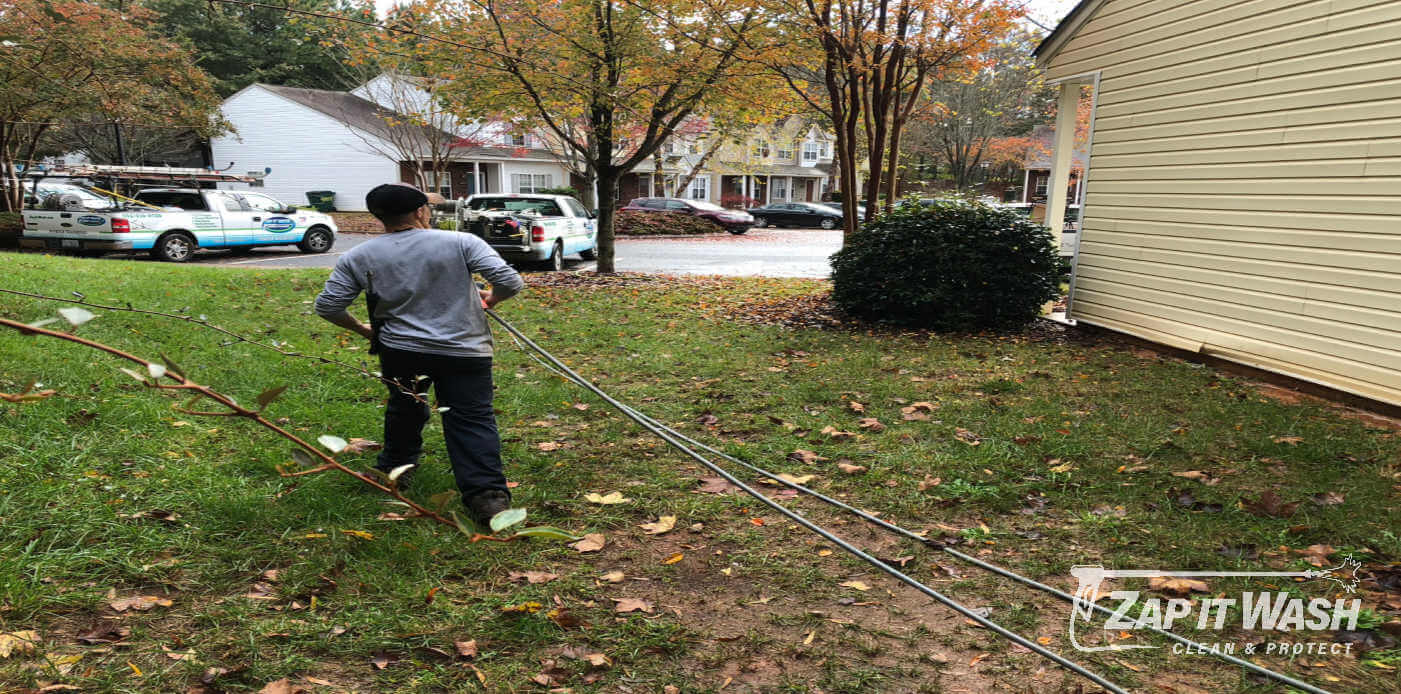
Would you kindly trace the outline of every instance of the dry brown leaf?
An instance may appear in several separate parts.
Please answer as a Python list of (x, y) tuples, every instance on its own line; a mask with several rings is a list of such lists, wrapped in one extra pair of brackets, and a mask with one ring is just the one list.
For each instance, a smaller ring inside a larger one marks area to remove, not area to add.
[(585, 494), (583, 498), (591, 503), (602, 505), (612, 505), (628, 503), (633, 500), (623, 496), (623, 493), (614, 491), (603, 495), (592, 492)]
[(620, 583), (625, 579), (625, 575), (623, 571), (615, 570), (606, 573), (599, 577), (599, 580), (608, 583), (614, 583), (612, 584)]
[(539, 450), (548, 452), (557, 450), (562, 448), (563, 444), (554, 441), (540, 442), (536, 446)]
[(923, 480), (917, 484), (919, 491), (925, 491), (941, 484), (941, 477), (932, 477), (926, 474)]
[(1297, 501), (1286, 503), (1276, 494), (1271, 490), (1265, 490), (1257, 500), (1251, 501), (1242, 499), (1241, 504), (1245, 511), (1257, 516), (1283, 518), (1292, 516), (1301, 502)]
[(617, 613), (628, 613), (638, 611), (646, 613), (652, 613), (654, 608), (652, 603), (643, 599), (629, 598), (612, 598), (611, 600), (616, 603), (614, 610)]
[(587, 553), (601, 550), (606, 544), (606, 539), (604, 535), (600, 533), (588, 533), (580, 540), (569, 545), (572, 548), (581, 553)]
[(1330, 545), (1320, 544), (1316, 544), (1310, 546), (1303, 550), (1297, 550), (1297, 553), (1301, 554), (1308, 563), (1316, 567), (1322, 567), (1326, 566), (1330, 557), (1338, 550)]
[(859, 413), (865, 413), (865, 405), (859, 402), (855, 401), (848, 401), (847, 406), (852, 412)]
[(1288, 444), (1286, 445), (1296, 446), (1305, 440), (1300, 436), (1278, 436), (1272, 439), (1274, 443)]
[(590, 407), (590, 405), (586, 403), (576, 403), (572, 406), (574, 410), (583, 411), (587, 411)]
[(643, 529), (646, 534), (653, 535), (657, 535), (665, 533), (673, 529), (676, 523), (677, 517), (673, 515), (668, 515), (664, 516), (660, 516), (658, 521), (641, 524), (639, 527)]
[(596, 653), (592, 654), (588, 654), (586, 657), (591, 667), (596, 668), (604, 668), (611, 667), (613, 663), (607, 656), (601, 653)]
[(299, 684), (292, 684), (288, 678), (284, 678), (268, 683), (264, 688), (260, 689), (258, 694), (306, 694), (312, 691), (310, 688)]
[(346, 447), (341, 452), (347, 454), (356, 454), (371, 451), (379, 450), (383, 448), (382, 444), (372, 440), (361, 438), (351, 438)]
[(847, 463), (838, 463), (837, 466), (841, 471), (847, 474), (859, 474), (865, 472), (867, 468), (864, 466)]
[(457, 653), (460, 657), (467, 658), (473, 658), (477, 656), (478, 652), (477, 641), (473, 640), (454, 642), (454, 646)]
[(39, 641), (38, 631), (32, 630), (23, 630), (12, 632), (0, 632), (0, 658), (7, 658), (13, 655), (26, 655), (34, 653), (36, 645)]
[(853, 432), (843, 431), (839, 430), (830, 425), (823, 428), (820, 433), (833, 439), (838, 441), (858, 438), (860, 435)]
[(700, 478), (701, 485), (696, 491), (700, 493), (725, 494), (739, 489), (723, 478), (719, 477)]
[(878, 433), (885, 430), (887, 427), (876, 418), (872, 417), (868, 417), (859, 419), (858, 422), (859, 428)]
[(530, 584), (543, 584), (557, 579), (558, 575), (549, 572), (529, 571), (523, 572), (509, 572), (508, 579), (514, 582), (527, 582)]
[(969, 430), (960, 427), (955, 429), (955, 438), (960, 441), (972, 446), (977, 446), (981, 444), (982, 438), (977, 434)]
[(1321, 506), (1341, 505), (1345, 500), (1345, 496), (1337, 492), (1331, 491), (1313, 495), (1310, 498), (1314, 504)]
[(171, 600), (154, 596), (134, 596), (113, 601), (109, 603), (110, 608), (118, 612), (124, 612), (129, 609), (139, 611), (146, 611), (158, 606), (163, 607), (170, 607), (173, 603)]
[(816, 462), (828, 460), (828, 458), (819, 455), (812, 451), (801, 449), (793, 451), (787, 456), (789, 460), (809, 464)]
[(1149, 588), (1167, 593), (1185, 596), (1192, 592), (1211, 592), (1207, 584), (1199, 580), (1179, 577), (1154, 577), (1149, 580)]
[(678, 552), (669, 556), (661, 562), (664, 565), (668, 565), (675, 564), (681, 561), (684, 557), (683, 553)]
[(852, 589), (864, 592), (870, 590), (870, 586), (862, 581), (856, 580), (850, 580), (839, 584), (840, 586), (852, 588)]

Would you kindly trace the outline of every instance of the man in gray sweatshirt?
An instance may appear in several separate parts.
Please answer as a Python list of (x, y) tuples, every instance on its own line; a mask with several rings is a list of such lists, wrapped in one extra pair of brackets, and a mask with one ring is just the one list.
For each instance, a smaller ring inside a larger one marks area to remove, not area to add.
[[(509, 298), (525, 287), (520, 275), (480, 238), (472, 234), (428, 228), (431, 214), (426, 194), (405, 184), (383, 184), (370, 191), (366, 198), (367, 209), (384, 225), (385, 233), (343, 254), (314, 304), (317, 314), (336, 325), (371, 339), (371, 352), (379, 354), (382, 376), (391, 382), (384, 418), (384, 446), (375, 467), (386, 473), (405, 465), (417, 466), (422, 452), (422, 429), (431, 415), (425, 396), (432, 385), (442, 414), (445, 442), (454, 477), (470, 517), (485, 528), (492, 516), (510, 506), (493, 407), (492, 361), (493, 340), (484, 309)], [(362, 291), (367, 293), (371, 325), (363, 324), (346, 310)], [(489, 291), (479, 292), (472, 273), (479, 273), (492, 284)], [(404, 485), (413, 468), (397, 479)]]

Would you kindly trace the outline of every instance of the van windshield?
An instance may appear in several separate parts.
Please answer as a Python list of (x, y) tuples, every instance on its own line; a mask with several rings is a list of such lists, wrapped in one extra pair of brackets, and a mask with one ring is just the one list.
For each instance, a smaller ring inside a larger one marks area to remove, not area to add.
[(563, 216), (562, 212), (556, 202), (550, 199), (539, 198), (506, 197), (475, 197), (468, 202), (469, 209), (476, 210), (495, 210), (516, 212), (530, 210), (544, 216)]

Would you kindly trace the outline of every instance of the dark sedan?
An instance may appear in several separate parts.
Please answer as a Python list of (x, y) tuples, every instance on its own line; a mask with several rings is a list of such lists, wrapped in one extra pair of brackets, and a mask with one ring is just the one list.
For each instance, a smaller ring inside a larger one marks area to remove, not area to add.
[(639, 211), (662, 212), (694, 216), (706, 219), (723, 229), (733, 234), (744, 234), (751, 226), (754, 220), (744, 211), (727, 209), (705, 201), (676, 198), (639, 198), (633, 200), (626, 206), (620, 209)]
[(823, 229), (836, 229), (842, 225), (842, 212), (826, 205), (802, 202), (774, 203), (748, 210), (754, 219), (753, 226), (760, 229), (767, 226), (819, 227)]

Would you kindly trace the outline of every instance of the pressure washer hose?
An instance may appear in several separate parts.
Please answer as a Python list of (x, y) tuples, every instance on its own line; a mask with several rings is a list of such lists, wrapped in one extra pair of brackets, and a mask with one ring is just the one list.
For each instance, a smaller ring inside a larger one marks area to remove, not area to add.
[[(958, 559), (1057, 597), (1073, 604), (1076, 598), (1061, 590), (937, 543), (925, 537), (764, 469), (706, 445), (616, 400), (577, 373), (488, 308), (487, 313), (509, 333), (526, 354), (557, 375), (590, 391), (673, 447), (715, 472), (753, 497), (861, 559), (999, 634), (1114, 692), (1125, 690), (1080, 666), (1006, 629), (853, 546), (745, 484), (725, 470), (682, 443), (690, 445), (859, 517), (892, 533), (941, 550)], [(1311, 694), (1330, 694), (1328, 691), (1201, 644), (1171, 632), (1138, 622), (1153, 632), (1202, 653), (1209, 653), (1222, 660)], [(1115, 614), (1111, 610), (1091, 601), (1088, 606), (1108, 616)]]

